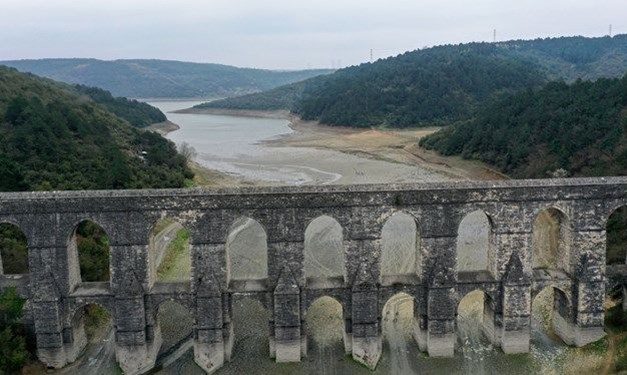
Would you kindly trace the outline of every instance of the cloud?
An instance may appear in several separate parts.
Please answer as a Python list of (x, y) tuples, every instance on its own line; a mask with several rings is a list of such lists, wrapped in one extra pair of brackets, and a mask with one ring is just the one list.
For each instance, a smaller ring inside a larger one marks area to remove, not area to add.
[(429, 45), (492, 39), (492, 29), (496, 27), (499, 39), (524, 38), (565, 35), (604, 35), (609, 23), (613, 23), (615, 32), (627, 32), (623, 15), (627, 13), (627, 3), (623, 0), (554, 0), (550, 1), (532, 0), (505, 1), (489, 0), (462, 1), (458, 0), (396, 0), (380, 1), (364, 0), (268, 1), (250, 0), (189, 0), (185, 1), (147, 0), (71, 0), (3, 0), (0, 16), (0, 59), (56, 57), (137, 58), (164, 58), (274, 68), (327, 67), (341, 60), (344, 65), (367, 61), (371, 47), (376, 57), (383, 57)]

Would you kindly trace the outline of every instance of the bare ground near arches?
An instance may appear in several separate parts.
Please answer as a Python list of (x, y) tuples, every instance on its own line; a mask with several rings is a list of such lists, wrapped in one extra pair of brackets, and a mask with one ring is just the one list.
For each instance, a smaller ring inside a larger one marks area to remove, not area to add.
[(369, 159), (380, 160), (400, 164), (416, 165), (437, 174), (454, 179), (503, 179), (508, 177), (485, 164), (456, 157), (442, 156), (434, 152), (419, 147), (418, 143), (420, 139), (439, 130), (439, 127), (420, 128), (405, 130), (393, 129), (364, 129), (322, 125), (317, 122), (305, 121), (296, 116), (290, 116), (290, 126), (294, 132), (272, 140), (264, 141), (265, 145), (276, 147), (307, 147), (332, 150)]

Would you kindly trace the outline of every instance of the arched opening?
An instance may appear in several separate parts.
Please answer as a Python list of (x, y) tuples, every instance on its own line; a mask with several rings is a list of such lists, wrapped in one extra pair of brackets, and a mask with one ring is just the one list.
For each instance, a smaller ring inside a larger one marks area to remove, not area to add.
[(561, 320), (560, 311), (566, 315), (570, 305), (570, 302), (565, 292), (553, 286), (546, 286), (536, 295), (532, 298), (531, 315), (531, 340), (535, 348), (539, 350), (554, 350), (557, 344), (563, 344), (562, 333), (559, 325)]
[(492, 232), (490, 220), (486, 214), (481, 210), (477, 210), (470, 213), (463, 218), (458, 227), (456, 251), (457, 257), (457, 272), (465, 272), (490, 271), (489, 267), (492, 248)]
[(380, 271), (382, 284), (387, 285), (393, 283), (393, 279), (399, 276), (415, 275), (419, 274), (421, 265), (420, 246), (420, 238), (414, 217), (401, 211), (391, 216), (386, 222), (382, 229), (381, 238), (381, 246)]
[(98, 304), (92, 303), (80, 307), (76, 310), (71, 320), (72, 336), (71, 341), (74, 348), (82, 348), (87, 344), (97, 344), (103, 341), (109, 341), (114, 340), (113, 322), (111, 313), (104, 307)]
[(260, 368), (260, 359), (264, 359), (268, 363), (275, 364), (270, 360), (269, 345), (269, 326), (272, 315), (270, 311), (258, 300), (246, 295), (233, 295), (231, 308), (234, 339), (231, 363), (237, 363), (236, 368), (241, 371), (244, 368), (250, 368), (253, 374), (255, 370)]
[(310, 222), (305, 231), (304, 248), (304, 270), (306, 278), (341, 278), (346, 281), (345, 254), (343, 240), (343, 230), (340, 224), (334, 219), (328, 216), (321, 216)]
[(459, 302), (457, 309), (456, 326), (458, 342), (458, 347), (463, 351), (464, 356), (473, 355), (478, 347), (485, 347), (489, 346), (489, 339), (487, 336), (486, 328), (490, 325), (489, 319), (493, 319), (490, 315), (492, 308), (490, 305), (491, 299), (481, 290), (476, 289), (466, 294)]
[(608, 219), (606, 227), (607, 249), (606, 261), (607, 265), (622, 264), (627, 264), (627, 206), (622, 206), (613, 212)]
[(154, 225), (150, 235), (149, 248), (150, 263), (155, 276), (155, 280), (163, 282), (170, 282), (189, 281), (191, 278), (191, 256), (190, 231), (174, 220), (170, 218), (165, 218), (160, 220)]
[(306, 311), (305, 319), (308, 344), (308, 350), (314, 361), (326, 361), (343, 358), (347, 345), (343, 344), (345, 328), (342, 305), (334, 298), (327, 296), (323, 296), (316, 299), (309, 307)]
[(549, 208), (541, 211), (534, 222), (533, 226), (532, 245), (533, 269), (558, 270), (570, 274), (570, 247), (571, 233), (567, 217), (564, 213), (557, 209), (553, 208)]
[(411, 357), (409, 353), (418, 346), (412, 342), (416, 323), (414, 308), (414, 298), (407, 293), (401, 292), (390, 297), (382, 309), (382, 328), (384, 344), (384, 350), (389, 351), (390, 359), (390, 364), (392, 373), (402, 373), (413, 372), (410, 363)]
[(627, 285), (624, 284), (620, 269), (627, 263), (627, 206), (622, 206), (615, 210), (609, 217), (606, 226), (606, 263), (608, 282), (607, 294), (604, 305), (605, 309), (605, 330), (608, 334), (608, 340), (614, 340), (627, 330)]
[(71, 285), (77, 285), (83, 282), (108, 282), (110, 278), (110, 249), (108, 236), (101, 226), (90, 220), (84, 220), (77, 225), (73, 233), (69, 242), (69, 251), (70, 281)]
[(186, 342), (192, 338), (193, 328), (195, 323), (194, 318), (188, 308), (173, 300), (169, 300), (164, 302), (159, 306), (156, 319), (159, 326), (162, 342), (161, 347), (159, 351), (159, 355), (175, 350), (180, 347)]
[(227, 264), (227, 276), (229, 281), (242, 280), (262, 280), (268, 278), (267, 251), (267, 236), (263, 227), (256, 221), (246, 217), (237, 219), (232, 225), (226, 242)]
[(28, 247), (26, 237), (19, 227), (15, 225), (7, 223), (0, 223), (0, 274), (13, 275), (22, 274), (26, 274), (29, 272), (28, 265)]

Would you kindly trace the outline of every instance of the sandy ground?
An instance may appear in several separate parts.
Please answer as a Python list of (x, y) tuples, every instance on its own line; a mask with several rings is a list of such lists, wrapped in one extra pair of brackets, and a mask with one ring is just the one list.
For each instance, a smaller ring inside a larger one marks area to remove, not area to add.
[(303, 121), (295, 116), (290, 116), (291, 126), (295, 132), (280, 138), (264, 142), (267, 146), (280, 147), (304, 147), (333, 150), (370, 159), (379, 160), (400, 164), (420, 166), (432, 172), (446, 176), (452, 179), (503, 179), (508, 177), (477, 161), (466, 160), (458, 157), (445, 157), (431, 151), (420, 148), (417, 144), (421, 138), (438, 130), (440, 128), (423, 128), (408, 130), (394, 130), (362, 129), (326, 126), (313, 122)]
[(317, 123), (304, 121), (284, 111), (241, 111), (210, 109), (204, 110), (186, 109), (173, 112), (180, 113), (227, 115), (274, 118), (288, 118), (293, 132), (261, 143), (268, 152), (263, 155), (231, 161), (241, 173), (228, 173), (208, 169), (197, 163), (191, 166), (197, 174), (196, 185), (203, 186), (265, 185), (285, 184), (286, 180), (272, 180), (277, 176), (294, 176), (288, 183), (317, 185), (328, 184), (392, 183), (477, 179), (502, 179), (507, 177), (481, 163), (454, 157), (445, 157), (421, 148), (417, 144), (421, 138), (438, 130), (438, 128), (424, 128), (408, 130), (357, 129), (353, 128), (324, 126)]
[(172, 113), (189, 114), (205, 114), (222, 115), (244, 117), (276, 118), (281, 118), (281, 119), (290, 117), (289, 111), (283, 110), (270, 111), (254, 110), (235, 110), (215, 108), (200, 109), (194, 108), (188, 108), (186, 109), (172, 111)]

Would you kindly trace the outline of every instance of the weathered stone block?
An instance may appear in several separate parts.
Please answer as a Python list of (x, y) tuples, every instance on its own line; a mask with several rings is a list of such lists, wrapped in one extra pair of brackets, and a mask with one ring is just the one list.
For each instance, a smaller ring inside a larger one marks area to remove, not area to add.
[(363, 324), (359, 324), (353, 323), (352, 328), (352, 335), (353, 339), (357, 338), (366, 337), (375, 337), (379, 335), (379, 323)]

